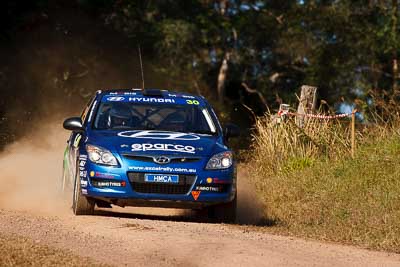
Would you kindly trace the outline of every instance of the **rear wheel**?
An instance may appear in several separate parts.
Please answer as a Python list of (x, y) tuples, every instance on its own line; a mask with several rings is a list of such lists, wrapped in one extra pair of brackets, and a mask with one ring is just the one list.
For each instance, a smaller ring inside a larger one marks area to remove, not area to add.
[(237, 197), (235, 194), (235, 198), (230, 202), (208, 207), (208, 217), (212, 219), (214, 219), (220, 222), (229, 223), (234, 223), (236, 220), (237, 200)]
[(77, 171), (75, 177), (75, 182), (73, 194), (73, 206), (72, 204), (73, 211), (75, 215), (91, 215), (94, 213), (94, 209), (95, 203), (94, 201), (82, 195), (81, 184), (80, 182), (79, 171)]

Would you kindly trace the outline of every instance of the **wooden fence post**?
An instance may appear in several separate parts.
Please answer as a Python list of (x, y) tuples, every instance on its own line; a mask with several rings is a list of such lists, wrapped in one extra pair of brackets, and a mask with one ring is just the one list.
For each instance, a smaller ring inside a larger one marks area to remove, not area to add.
[(355, 124), (355, 118), (356, 120), (355, 114), (357, 110), (355, 108), (352, 112), (351, 127), (351, 155), (353, 159), (355, 155)]
[[(299, 101), (299, 103), (297, 111), (298, 114), (313, 114), (316, 108), (316, 99), (317, 87), (309, 86), (304, 84), (301, 88), (301, 93)], [(296, 119), (296, 124), (300, 127), (304, 127), (306, 120), (305, 116), (304, 116), (299, 115)]]

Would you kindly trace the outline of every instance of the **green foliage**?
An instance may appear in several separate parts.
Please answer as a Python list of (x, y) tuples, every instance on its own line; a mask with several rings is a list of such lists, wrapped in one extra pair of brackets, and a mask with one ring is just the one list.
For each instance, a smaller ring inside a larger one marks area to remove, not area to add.
[(288, 159), (286, 163), (283, 167), (282, 169), (284, 173), (285, 172), (290, 173), (296, 171), (300, 171), (304, 169), (312, 166), (314, 162), (314, 159), (307, 157), (300, 157), (302, 158), (297, 157), (296, 158), (292, 158)]
[[(260, 1), (251, 0), (245, 1), (189, 0), (181, 1), (165, 0), (161, 1), (115, 0), (76, 0), (76, 5), (103, 18), (105, 23), (132, 39), (132, 45), (141, 44), (146, 55), (150, 55), (157, 63), (152, 66), (170, 78), (171, 85), (178, 84), (177, 79), (182, 79), (179, 87), (193, 87), (192, 80), (196, 83), (197, 90), (209, 96), (216, 96), (216, 82), (220, 65), (227, 52), (230, 54), (227, 79), (228, 95), (232, 100), (244, 102), (257, 110), (259, 102), (253, 102), (240, 85), (245, 82), (263, 93), (272, 107), (277, 107), (276, 96), (282, 97), (284, 102), (296, 102), (294, 94), (301, 84), (311, 84), (319, 87), (320, 97), (334, 104), (341, 99), (351, 103), (356, 99), (360, 109), (366, 109), (371, 89), (380, 92), (391, 92), (394, 80), (392, 73), (392, 60), (400, 53), (398, 8), (394, 5), (395, 1), (352, 1), (348, 0), (334, 1), (280, 1), (276, 0)], [(34, 1), (5, 1), (4, 8), (3, 25), (14, 25), (21, 22), (28, 11), (39, 11), (52, 5), (51, 1), (38, 0)]]
[[(294, 92), (303, 83), (318, 85), (321, 97), (330, 102), (337, 102), (342, 95), (350, 102), (357, 98), (365, 104), (371, 87), (377, 90), (390, 90), (392, 85), (391, 69), (393, 50), (399, 50), (398, 37), (392, 23), (395, 15), (391, 1), (370, 2), (345, 0), (339, 1), (284, 1), (242, 1), (230, 0), (224, 10), (222, 1), (138, 1), (130, 0), (114, 6), (114, 21), (129, 34), (143, 32), (145, 38), (150, 31), (154, 42), (150, 45), (164, 63), (160, 70), (172, 77), (182, 76), (182, 72), (190, 76), (194, 74), (197, 82), (206, 82), (209, 92), (214, 95), (218, 69), (226, 53), (231, 53), (228, 81), (236, 92), (229, 96), (246, 95), (238, 84), (244, 81), (265, 94), (273, 107), (276, 95), (282, 96), (285, 102), (295, 102)], [(358, 108), (365, 108), (364, 104)]]

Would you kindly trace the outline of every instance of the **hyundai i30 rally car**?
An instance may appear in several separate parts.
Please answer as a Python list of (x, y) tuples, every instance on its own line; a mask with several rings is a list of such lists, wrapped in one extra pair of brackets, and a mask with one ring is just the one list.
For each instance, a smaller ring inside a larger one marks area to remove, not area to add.
[(238, 128), (231, 124), (222, 128), (213, 109), (203, 97), (184, 93), (178, 93), (153, 89), (141, 90), (131, 89), (127, 90), (116, 90), (98, 91), (86, 107), (81, 116), (66, 119), (63, 125), (65, 129), (72, 131), (64, 155), (62, 186), (63, 191), (73, 190), (73, 212), (77, 215), (93, 213), (95, 205), (99, 207), (111, 207), (111, 204), (121, 206), (142, 206), (197, 209), (205, 210), (210, 217), (226, 221), (234, 221), (236, 210), (236, 167), (232, 152), (227, 146), (227, 139), (238, 135)]

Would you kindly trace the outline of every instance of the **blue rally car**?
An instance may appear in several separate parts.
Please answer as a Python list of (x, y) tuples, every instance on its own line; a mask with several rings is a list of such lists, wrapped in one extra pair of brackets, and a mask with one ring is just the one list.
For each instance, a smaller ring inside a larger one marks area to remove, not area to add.
[(236, 167), (232, 152), (226, 145), (228, 139), (238, 135), (238, 127), (232, 124), (222, 128), (213, 109), (202, 96), (152, 89), (126, 89), (116, 90), (98, 91), (86, 107), (81, 116), (66, 119), (63, 125), (65, 129), (72, 131), (64, 156), (62, 187), (64, 192), (73, 191), (73, 211), (75, 215), (92, 214), (95, 206), (111, 208), (111, 204), (121, 206), (141, 206), (196, 209), (206, 211), (210, 218), (228, 222), (235, 220), (237, 195), (236, 184)]

